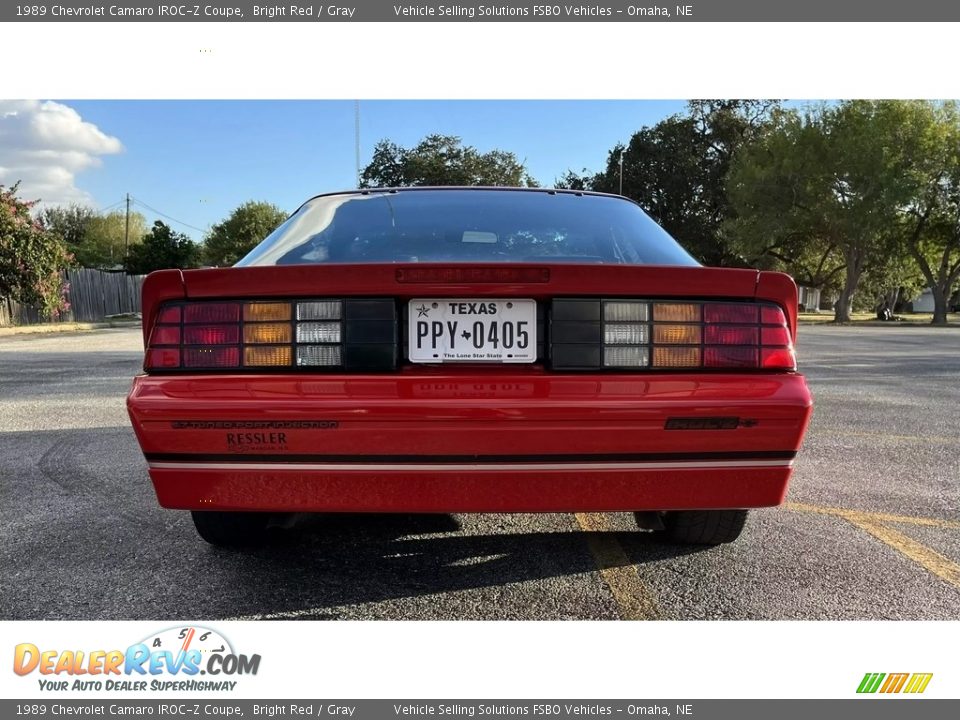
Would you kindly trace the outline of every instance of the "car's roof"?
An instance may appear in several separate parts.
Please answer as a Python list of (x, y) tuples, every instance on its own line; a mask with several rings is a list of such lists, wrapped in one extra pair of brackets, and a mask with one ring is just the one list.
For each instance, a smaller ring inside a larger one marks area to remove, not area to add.
[(392, 194), (425, 191), (498, 191), (509, 192), (542, 193), (553, 195), (595, 196), (619, 199), (636, 204), (630, 198), (620, 195), (584, 190), (530, 187), (500, 186), (407, 186), (403, 187), (390, 187), (364, 188), (322, 193), (312, 197), (308, 201), (323, 197), (346, 195)]

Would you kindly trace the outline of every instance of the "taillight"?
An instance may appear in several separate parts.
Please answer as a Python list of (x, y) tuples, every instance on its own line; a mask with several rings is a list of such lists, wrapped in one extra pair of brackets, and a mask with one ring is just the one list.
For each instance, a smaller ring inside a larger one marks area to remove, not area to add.
[(551, 364), (556, 369), (683, 369), (696, 368), (796, 370), (796, 359), (784, 311), (772, 303), (738, 302), (684, 302), (676, 301), (555, 299), (552, 304), (551, 325)]
[(395, 369), (397, 358), (397, 337), (396, 302), (392, 299), (307, 299), (303, 300), (210, 301), (182, 302), (164, 305), (158, 312), (145, 355), (145, 369), (157, 371), (225, 370), (332, 369), (377, 371)]

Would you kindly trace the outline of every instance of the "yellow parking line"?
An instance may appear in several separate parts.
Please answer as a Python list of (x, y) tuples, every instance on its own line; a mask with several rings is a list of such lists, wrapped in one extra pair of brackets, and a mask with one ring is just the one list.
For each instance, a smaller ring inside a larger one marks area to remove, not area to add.
[(587, 542), (602, 577), (609, 588), (624, 620), (650, 620), (659, 618), (659, 610), (654, 599), (641, 579), (634, 564), (630, 560), (619, 543), (607, 534), (612, 530), (603, 513), (575, 513), (575, 518), (582, 529), (587, 532)]
[(960, 565), (893, 528), (873, 522), (855, 514), (845, 518), (851, 523), (867, 532), (887, 545), (913, 560), (932, 573), (960, 590)]
[(830, 434), (835, 435), (878, 439), (885, 440), (901, 440), (923, 442), (934, 444), (954, 444), (958, 441), (956, 437), (930, 436), (905, 435), (863, 432), (856, 432), (840, 430), (831, 430)]
[(822, 514), (836, 516), (844, 519), (920, 565), (928, 571), (960, 590), (960, 565), (901, 532), (885, 524), (896, 523), (935, 527), (943, 529), (960, 529), (960, 522), (928, 518), (898, 515), (885, 513), (874, 513), (840, 508), (816, 506), (800, 503), (786, 503), (785, 508), (792, 511)]
[(943, 529), (960, 529), (960, 521), (955, 521), (933, 518), (909, 516), (885, 513), (846, 509), (842, 508), (817, 506), (801, 503), (788, 502), (784, 504), (785, 509), (799, 512), (803, 512), (832, 515), (847, 518), (852, 515), (857, 516), (866, 520), (881, 523), (896, 523), (936, 527)]

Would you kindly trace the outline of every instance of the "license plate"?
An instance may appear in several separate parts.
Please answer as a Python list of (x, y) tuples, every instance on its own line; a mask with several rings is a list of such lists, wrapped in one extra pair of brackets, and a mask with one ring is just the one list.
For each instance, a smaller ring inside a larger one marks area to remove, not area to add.
[(510, 363), (531, 363), (536, 361), (536, 302), (531, 299), (491, 299), (432, 298), (410, 300), (408, 308), (408, 344), (410, 361), (417, 363), (473, 362)]

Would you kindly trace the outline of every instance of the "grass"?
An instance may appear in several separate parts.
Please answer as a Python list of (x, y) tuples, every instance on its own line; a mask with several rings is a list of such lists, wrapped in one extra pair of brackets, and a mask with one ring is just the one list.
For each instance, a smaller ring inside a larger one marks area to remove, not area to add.
[[(874, 324), (895, 326), (899, 324), (922, 325), (930, 325), (932, 318), (932, 313), (895, 313), (901, 321), (884, 322), (878, 321), (874, 312), (854, 312), (851, 316), (851, 324)], [(801, 323), (822, 324), (833, 322), (834, 316), (832, 312), (824, 312), (820, 313), (799, 313), (798, 318)], [(949, 313), (948, 318), (948, 324), (960, 324), (960, 313)]]

